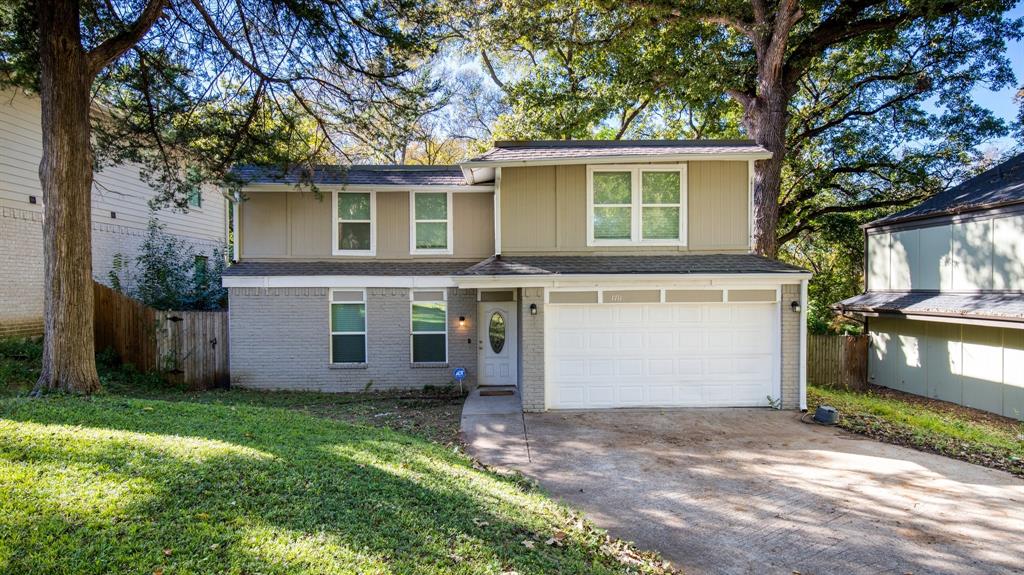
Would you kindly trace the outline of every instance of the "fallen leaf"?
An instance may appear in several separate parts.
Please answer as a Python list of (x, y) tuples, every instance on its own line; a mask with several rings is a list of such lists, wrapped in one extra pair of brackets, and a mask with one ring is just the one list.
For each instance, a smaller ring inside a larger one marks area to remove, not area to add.
[(162, 567), (158, 567), (153, 571), (153, 575), (163, 575), (163, 569)]
[(489, 522), (478, 518), (473, 518), (472, 520), (474, 524), (478, 527), (485, 527), (489, 526)]
[(163, 549), (163, 554), (168, 557), (170, 557), (171, 556), (173, 552), (172, 549), (168, 548), (164, 548), (166, 549)]
[(524, 540), (523, 542), (522, 540), (522, 545), (528, 549), (534, 549), (535, 545), (535, 542), (531, 540)]

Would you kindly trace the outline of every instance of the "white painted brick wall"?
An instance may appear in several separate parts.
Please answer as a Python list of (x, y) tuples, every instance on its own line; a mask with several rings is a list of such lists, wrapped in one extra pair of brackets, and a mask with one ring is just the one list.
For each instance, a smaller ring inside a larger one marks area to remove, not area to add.
[[(3, 206), (0, 210), (0, 337), (37, 335), (42, 333), (44, 267), (43, 262), (42, 212)], [(92, 232), (93, 252), (93, 278), (102, 283), (109, 284), (109, 274), (115, 254), (120, 253), (125, 257), (133, 259), (138, 256), (147, 231), (116, 225), (94, 223)], [(219, 244), (186, 239), (200, 252), (209, 255)]]
[[(521, 359), (521, 396), (524, 411), (532, 412), (545, 411), (545, 400), (544, 307), (544, 288), (522, 288), (520, 297), (521, 337), (520, 341)], [(538, 312), (535, 316), (530, 314), (530, 304), (536, 304)]]
[[(329, 304), (327, 288), (232, 288), (230, 292), (229, 315), (232, 384), (249, 388), (340, 392), (363, 391), (372, 381), (372, 389), (420, 388), (426, 385), (448, 385), (453, 367), (465, 367), (468, 373), (466, 384), (472, 385), (476, 378), (476, 290), (448, 289), (449, 361), (446, 366), (413, 366), (410, 353), (410, 311), (409, 290), (404, 288), (367, 288), (368, 361), (365, 367), (330, 366), (329, 353)], [(458, 326), (458, 316), (466, 316), (466, 326)]]

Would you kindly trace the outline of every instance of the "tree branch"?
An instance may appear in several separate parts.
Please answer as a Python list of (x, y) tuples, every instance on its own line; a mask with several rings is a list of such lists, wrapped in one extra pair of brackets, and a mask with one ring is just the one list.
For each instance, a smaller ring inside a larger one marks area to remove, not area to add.
[(481, 50), (480, 52), (483, 63), (491, 79), (500, 89), (505, 90), (505, 84), (499, 79), (486, 50)]
[(126, 29), (105, 40), (86, 54), (91, 76), (94, 76), (109, 64), (114, 61), (139, 42), (152, 27), (163, 12), (166, 0), (149, 0), (139, 17)]

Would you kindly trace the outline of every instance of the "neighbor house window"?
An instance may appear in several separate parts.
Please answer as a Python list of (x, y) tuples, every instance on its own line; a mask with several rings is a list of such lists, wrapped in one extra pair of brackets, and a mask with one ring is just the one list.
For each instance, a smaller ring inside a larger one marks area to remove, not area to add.
[(334, 255), (373, 255), (375, 250), (375, 227), (374, 223), (375, 201), (375, 196), (373, 192), (336, 192), (334, 198), (336, 219), (334, 229)]
[(588, 245), (628, 245), (641, 244), (664, 245), (685, 245), (685, 166), (638, 166), (606, 167), (591, 167), (588, 171), (588, 202), (589, 208)]
[(443, 363), (447, 361), (447, 311), (444, 290), (425, 292), (412, 292), (411, 311), (411, 334), (412, 362), (417, 363)]
[(353, 364), (366, 363), (367, 354), (366, 335), (366, 315), (365, 292), (361, 290), (332, 290), (330, 308), (330, 326), (331, 334), (330, 351), (331, 363), (338, 364)]
[(412, 213), (411, 246), (411, 253), (430, 254), (450, 254), (452, 241), (451, 210), (451, 194), (442, 192), (413, 192), (412, 196), (411, 209)]

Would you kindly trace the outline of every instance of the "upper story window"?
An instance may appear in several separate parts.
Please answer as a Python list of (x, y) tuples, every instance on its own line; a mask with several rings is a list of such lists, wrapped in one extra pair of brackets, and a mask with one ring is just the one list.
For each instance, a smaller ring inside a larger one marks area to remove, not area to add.
[(375, 254), (375, 192), (334, 192), (334, 202), (335, 224), (333, 229), (334, 243), (333, 251), (334, 255), (360, 255), (371, 256)]
[(686, 180), (685, 165), (647, 166), (592, 166), (588, 168), (588, 245), (686, 245)]
[(413, 192), (411, 206), (411, 231), (410, 235), (411, 253), (416, 254), (452, 254), (452, 221), (451, 217), (452, 197), (451, 193), (443, 192)]

